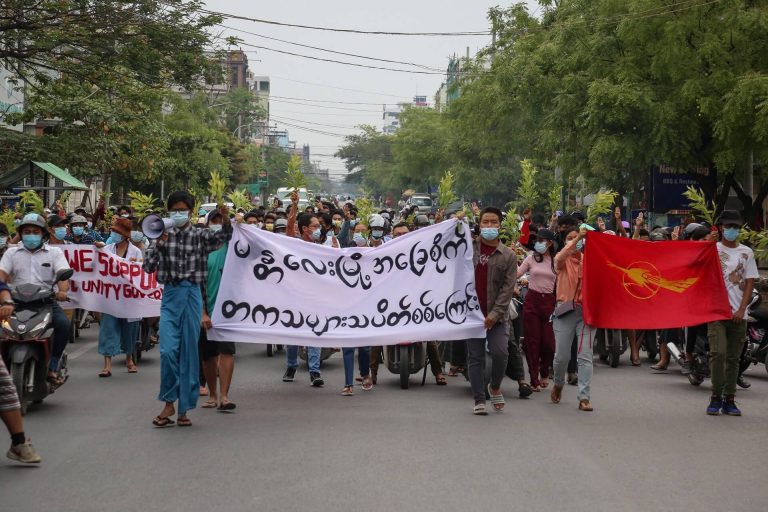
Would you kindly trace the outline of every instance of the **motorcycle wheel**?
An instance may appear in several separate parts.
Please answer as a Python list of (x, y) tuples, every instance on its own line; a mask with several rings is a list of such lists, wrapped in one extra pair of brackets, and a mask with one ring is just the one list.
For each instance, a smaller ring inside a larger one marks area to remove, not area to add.
[(269, 343), (271, 344), (267, 344), (266, 350), (268, 358), (269, 357), (273, 357), (274, 353), (273, 346), (273, 344)]
[(688, 379), (690, 383), (691, 384), (695, 386), (700, 386), (704, 379), (701, 376), (694, 373), (692, 373), (688, 375)]
[(621, 341), (619, 340), (613, 339), (610, 349), (610, 365), (612, 368), (616, 368), (619, 366), (619, 362), (621, 353)]
[(409, 347), (407, 346), (398, 346), (399, 354), (399, 369), (400, 381), (401, 389), (409, 389), (410, 368)]
[(20, 404), (21, 404), (21, 415), (26, 415), (28, 407), (28, 403), (25, 398), (25, 369), (28, 365), (24, 364), (12, 363), (11, 368), (11, 374), (12, 380), (16, 389)]

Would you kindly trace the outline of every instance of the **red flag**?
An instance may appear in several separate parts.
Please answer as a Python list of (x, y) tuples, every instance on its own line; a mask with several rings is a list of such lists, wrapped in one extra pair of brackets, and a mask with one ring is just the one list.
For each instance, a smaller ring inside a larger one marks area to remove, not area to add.
[(660, 241), (654, 242), (631, 240), (622, 237), (592, 232), (587, 235), (585, 247), (582, 291), (585, 323), (600, 328), (623, 329), (659, 329), (691, 326), (733, 317), (724, 283), (720, 262), (715, 243), (703, 242)]

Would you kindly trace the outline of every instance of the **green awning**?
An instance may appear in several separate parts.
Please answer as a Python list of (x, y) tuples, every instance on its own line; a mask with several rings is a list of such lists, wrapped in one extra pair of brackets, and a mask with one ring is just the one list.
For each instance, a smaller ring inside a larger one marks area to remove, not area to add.
[(31, 162), (44, 170), (55, 178), (60, 180), (71, 187), (77, 189), (88, 190), (89, 187), (84, 183), (70, 174), (67, 170), (62, 169), (54, 164), (46, 162)]
[[(4, 173), (0, 174), (0, 190), (12, 187), (26, 178), (35, 178), (41, 171), (52, 176), (60, 181), (65, 185), (59, 189), (68, 190), (88, 190), (89, 187), (84, 183), (56, 165), (48, 162), (38, 162), (28, 161), (15, 169)], [(47, 190), (51, 188), (47, 186), (41, 187), (24, 187), (26, 188)]]

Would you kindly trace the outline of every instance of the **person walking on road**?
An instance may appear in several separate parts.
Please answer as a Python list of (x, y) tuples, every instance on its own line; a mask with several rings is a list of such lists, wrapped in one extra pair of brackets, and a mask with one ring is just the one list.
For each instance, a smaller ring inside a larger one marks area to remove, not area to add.
[(145, 254), (143, 268), (147, 273), (157, 272), (157, 281), (164, 284), (160, 318), (161, 383), (158, 399), (166, 404), (160, 414), (154, 418), (153, 423), (156, 427), (166, 427), (174, 423), (170, 417), (175, 414), (174, 404), (178, 401), (178, 426), (191, 426), (192, 422), (187, 416), (188, 411), (195, 408), (199, 394), (199, 366), (198, 343), (203, 309), (202, 296), (200, 286), (206, 281), (208, 268), (207, 258), (209, 254), (222, 246), (231, 238), (232, 232), (227, 206), (220, 207), (223, 218), (223, 229), (217, 232), (193, 227), (190, 223), (190, 214), (196, 201), (188, 192), (178, 191), (168, 196), (167, 207), (174, 226), (151, 243)]

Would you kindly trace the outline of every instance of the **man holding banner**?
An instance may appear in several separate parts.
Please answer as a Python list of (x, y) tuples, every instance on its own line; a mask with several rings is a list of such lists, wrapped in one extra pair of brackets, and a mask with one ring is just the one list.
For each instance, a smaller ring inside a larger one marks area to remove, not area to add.
[(207, 256), (230, 239), (232, 232), (227, 206), (220, 207), (224, 222), (222, 230), (217, 232), (193, 227), (190, 223), (190, 214), (196, 201), (188, 192), (176, 191), (169, 196), (167, 203), (173, 226), (150, 244), (146, 252), (143, 267), (146, 272), (157, 272), (157, 280), (165, 285), (163, 293), (160, 318), (161, 384), (158, 399), (166, 403), (164, 409), (152, 422), (157, 427), (165, 427), (175, 423), (169, 417), (175, 414), (174, 403), (178, 401), (178, 426), (192, 426), (186, 412), (195, 408), (199, 394), (199, 365), (198, 344), (203, 308), (201, 286), (207, 279)]

